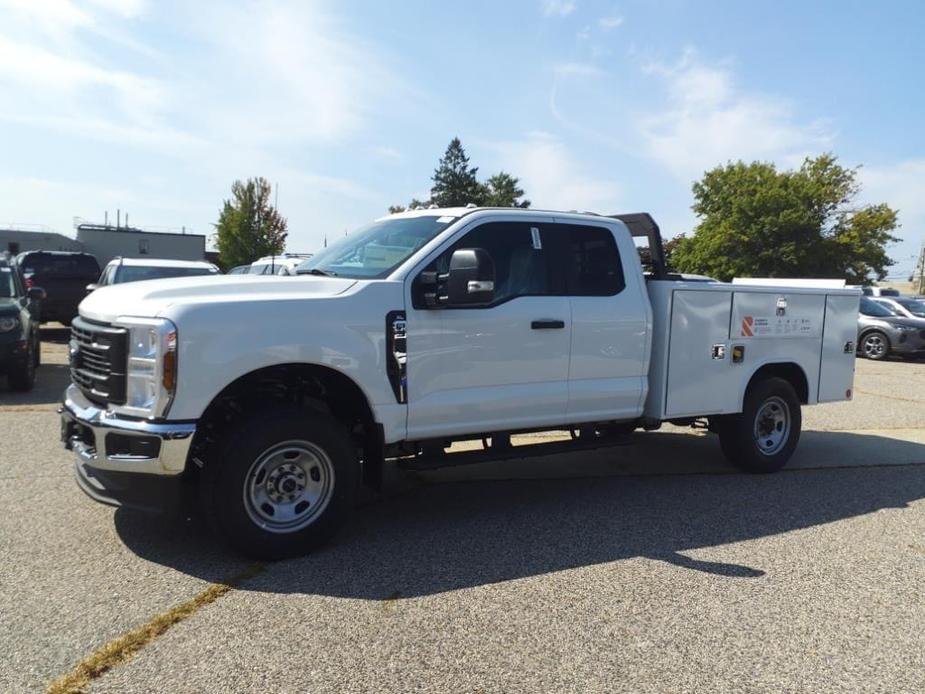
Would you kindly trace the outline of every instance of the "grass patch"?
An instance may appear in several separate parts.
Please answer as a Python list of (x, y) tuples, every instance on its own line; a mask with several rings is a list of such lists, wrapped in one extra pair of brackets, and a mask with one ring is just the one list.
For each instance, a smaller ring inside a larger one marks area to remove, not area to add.
[(79, 694), (87, 691), (87, 687), (92, 681), (114, 667), (126, 661), (146, 645), (164, 633), (173, 626), (187, 618), (203, 607), (214, 602), (233, 589), (243, 581), (257, 575), (265, 568), (261, 565), (255, 565), (223, 582), (211, 585), (193, 598), (158, 615), (146, 623), (105, 644), (80, 662), (72, 671), (63, 675), (51, 683), (46, 690), (46, 694)]

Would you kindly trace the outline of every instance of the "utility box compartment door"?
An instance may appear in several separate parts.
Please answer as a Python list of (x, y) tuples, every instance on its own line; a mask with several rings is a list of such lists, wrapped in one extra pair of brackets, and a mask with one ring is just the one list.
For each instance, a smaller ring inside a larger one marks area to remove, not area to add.
[(859, 298), (855, 296), (837, 295), (827, 295), (826, 303), (819, 382), (818, 402), (844, 401), (853, 387), (855, 363)]
[(668, 418), (722, 413), (735, 410), (738, 371), (730, 368), (729, 324), (732, 299), (732, 291), (675, 290), (672, 300), (665, 413)]
[(819, 340), (822, 334), (824, 311), (824, 297), (820, 294), (795, 294), (782, 287), (779, 292), (759, 292), (735, 291), (733, 319), (730, 331), (730, 338), (735, 340), (788, 339), (812, 339)]

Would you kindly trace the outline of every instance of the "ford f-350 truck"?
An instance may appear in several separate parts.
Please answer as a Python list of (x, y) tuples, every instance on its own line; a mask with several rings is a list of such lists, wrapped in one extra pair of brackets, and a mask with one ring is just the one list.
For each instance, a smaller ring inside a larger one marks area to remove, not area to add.
[[(378, 485), (385, 464), (426, 467), (533, 454), (544, 446), (511, 446), (511, 433), (567, 429), (571, 439), (552, 448), (608, 445), (637, 429), (655, 430), (664, 422), (709, 427), (730, 462), (751, 473), (776, 471), (791, 457), (801, 432), (801, 406), (851, 398), (859, 293), (852, 290), (746, 286), (684, 279), (666, 269), (658, 227), (648, 214), (604, 216), (539, 210), (456, 208), (416, 210), (381, 218), (302, 263), (297, 278), (232, 276), (156, 280), (100, 289), (85, 299), (73, 324), (69, 350), (72, 379), (61, 408), (63, 442), (75, 455), (76, 481), (89, 496), (104, 503), (146, 508), (170, 507), (194, 490), (207, 517), (229, 542), (246, 554), (273, 559), (303, 553), (327, 539), (348, 516), (360, 484)], [(481, 439), (482, 450), (457, 452), (452, 442)], [(643, 268), (635, 241), (648, 243), (648, 269)]]

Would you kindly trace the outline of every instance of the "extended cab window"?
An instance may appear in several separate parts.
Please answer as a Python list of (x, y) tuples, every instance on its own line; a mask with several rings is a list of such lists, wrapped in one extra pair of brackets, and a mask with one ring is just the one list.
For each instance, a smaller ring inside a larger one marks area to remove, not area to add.
[(481, 225), (467, 233), (437, 259), (429, 269), (444, 273), (448, 271), (451, 254), (457, 249), (483, 249), (491, 256), (495, 267), (495, 291), (493, 305), (521, 296), (560, 294), (559, 285), (551, 271), (548, 252), (543, 245), (544, 237), (537, 226), (529, 223), (495, 222)]
[(567, 266), (566, 270), (568, 294), (578, 296), (611, 296), (620, 292), (626, 286), (620, 256), (612, 233), (606, 228), (586, 226), (567, 225)]

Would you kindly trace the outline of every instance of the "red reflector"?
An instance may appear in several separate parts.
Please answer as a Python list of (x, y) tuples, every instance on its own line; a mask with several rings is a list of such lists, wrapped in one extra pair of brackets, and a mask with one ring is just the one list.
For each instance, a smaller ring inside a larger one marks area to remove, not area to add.
[(26, 289), (31, 289), (33, 285), (32, 279), (30, 278), (25, 278), (25, 285)]

